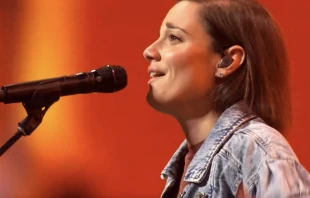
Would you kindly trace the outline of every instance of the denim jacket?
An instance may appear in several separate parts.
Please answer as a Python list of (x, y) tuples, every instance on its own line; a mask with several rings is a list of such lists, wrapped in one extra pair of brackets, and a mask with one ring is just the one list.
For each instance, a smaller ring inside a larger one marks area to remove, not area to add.
[[(185, 174), (184, 180), (189, 183), (178, 197), (187, 198), (218, 198), (235, 197), (240, 184), (242, 184), (244, 190), (248, 197), (263, 198), (277, 198), (310, 197), (310, 178), (309, 174), (306, 170), (299, 162), (291, 147), (282, 135), (276, 130), (270, 127), (252, 112), (245, 103), (240, 102), (225, 110), (215, 124), (209, 135), (195, 155), (188, 167)], [(161, 174), (162, 179), (167, 179), (161, 198), (175, 198), (177, 193), (179, 184), (178, 180), (182, 176), (184, 157), (188, 151), (186, 139), (176, 151)]]

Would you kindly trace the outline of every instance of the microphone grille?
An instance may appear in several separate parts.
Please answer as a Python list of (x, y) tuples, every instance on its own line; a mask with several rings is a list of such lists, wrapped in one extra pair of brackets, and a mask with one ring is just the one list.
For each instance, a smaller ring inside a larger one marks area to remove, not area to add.
[(120, 66), (114, 65), (107, 65), (107, 66), (97, 69), (96, 71), (100, 77), (101, 76), (104, 79), (108, 80), (109, 79), (111, 80), (112, 84), (110, 87), (111, 89), (112, 87), (111, 92), (116, 91), (118, 91), (126, 87), (127, 85), (127, 74), (125, 69)]

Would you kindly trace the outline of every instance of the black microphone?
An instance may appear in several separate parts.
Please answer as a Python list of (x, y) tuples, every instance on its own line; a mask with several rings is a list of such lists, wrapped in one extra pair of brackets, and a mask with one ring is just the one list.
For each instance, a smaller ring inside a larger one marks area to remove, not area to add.
[(101, 68), (87, 72), (78, 73), (74, 75), (39, 80), (21, 83), (2, 86), (0, 93), (0, 101), (6, 104), (10, 103), (25, 102), (30, 101), (35, 93), (40, 93), (42, 97), (47, 98), (55, 92), (55, 89), (61, 96), (65, 96), (77, 94), (85, 94), (95, 92), (108, 93), (112, 93), (121, 90), (127, 86), (127, 75), (125, 69), (119, 66), (112, 66), (108, 65)]

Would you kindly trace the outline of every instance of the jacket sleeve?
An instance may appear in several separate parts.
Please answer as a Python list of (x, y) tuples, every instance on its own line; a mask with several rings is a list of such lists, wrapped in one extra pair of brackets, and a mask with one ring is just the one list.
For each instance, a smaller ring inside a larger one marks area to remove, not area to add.
[(310, 197), (310, 176), (306, 169), (297, 161), (292, 159), (284, 160), (286, 159), (269, 159), (261, 163), (259, 167), (258, 172), (253, 176), (252, 180), (252, 184), (248, 183), (249, 194), (256, 198), (285, 198)]

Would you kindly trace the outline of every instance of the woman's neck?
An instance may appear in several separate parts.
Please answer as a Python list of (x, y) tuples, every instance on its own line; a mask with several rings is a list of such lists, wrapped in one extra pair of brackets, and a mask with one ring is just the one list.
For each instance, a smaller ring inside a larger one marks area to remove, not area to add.
[(214, 126), (216, 122), (220, 115), (220, 113), (213, 111), (208, 111), (207, 113), (202, 116), (198, 117), (184, 119), (178, 118), (177, 119), (182, 128), (186, 138), (189, 145), (190, 146), (194, 146), (200, 143), (205, 140)]

